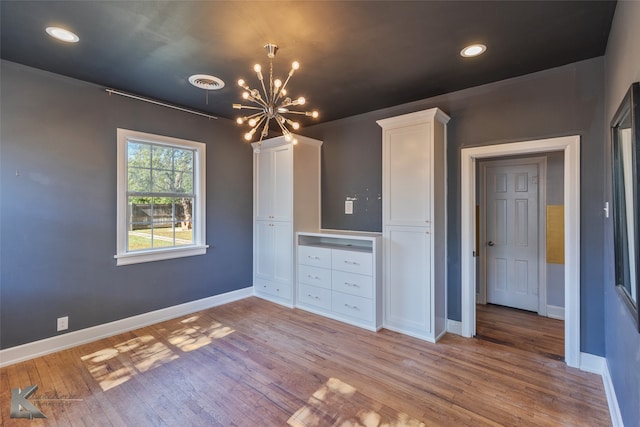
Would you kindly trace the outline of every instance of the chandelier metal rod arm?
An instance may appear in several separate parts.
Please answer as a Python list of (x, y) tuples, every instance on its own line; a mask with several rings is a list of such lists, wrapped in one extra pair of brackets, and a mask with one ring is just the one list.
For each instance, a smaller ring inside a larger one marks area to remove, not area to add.
[(284, 135), (290, 134), (291, 133), (276, 117), (276, 121), (279, 126), (281, 129)]
[(270, 59), (270, 64), (269, 83), (269, 88), (270, 90), (268, 99), (275, 103), (274, 95), (273, 74), (273, 61), (274, 60)]
[(247, 99), (247, 100), (259, 105), (260, 106), (264, 109), (268, 109), (268, 104), (261, 98), (254, 98), (253, 96), (249, 96)]
[[(269, 94), (266, 89), (264, 82), (264, 79), (259, 79), (263, 90), (263, 92), (267, 101), (270, 99)], [(261, 100), (261, 97), (260, 98)]]
[(285, 114), (294, 114), (303, 115), (307, 115), (308, 112), (296, 111), (288, 110)]
[[(259, 119), (257, 123), (254, 125), (252, 129), (257, 129), (265, 119), (267, 117), (263, 115), (259, 118)], [(267, 123), (268, 125), (268, 120)]]
[(260, 141), (261, 143), (262, 139), (268, 135), (269, 123), (269, 121), (267, 120), (264, 125), (263, 129), (260, 136)]
[(263, 111), (263, 108), (257, 107), (252, 106), (240, 105), (240, 109), (249, 109)]
[(293, 74), (293, 68), (289, 74), (288, 74), (287, 78), (284, 83), (281, 87), (278, 94), (276, 101), (282, 97), (283, 96), (283, 92), (285, 89), (289, 81)]

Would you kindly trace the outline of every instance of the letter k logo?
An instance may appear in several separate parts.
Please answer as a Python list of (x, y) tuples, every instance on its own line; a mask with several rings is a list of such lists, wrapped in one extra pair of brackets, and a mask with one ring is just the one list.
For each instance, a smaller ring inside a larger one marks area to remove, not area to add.
[(28, 419), (41, 418), (47, 418), (41, 411), (31, 404), (27, 399), (30, 396), (37, 390), (38, 386), (36, 385), (31, 385), (22, 390), (19, 388), (12, 389), (10, 415), (11, 418), (24, 418)]

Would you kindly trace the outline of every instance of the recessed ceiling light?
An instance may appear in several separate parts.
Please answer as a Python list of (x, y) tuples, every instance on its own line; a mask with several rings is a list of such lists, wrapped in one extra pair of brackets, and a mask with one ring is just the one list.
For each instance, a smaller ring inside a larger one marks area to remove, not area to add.
[(46, 31), (50, 36), (62, 41), (74, 43), (79, 41), (79, 37), (71, 31), (62, 28), (56, 27), (46, 27)]
[(464, 57), (472, 57), (477, 56), (485, 52), (487, 48), (485, 45), (481, 44), (474, 44), (468, 46), (461, 50), (460, 55)]

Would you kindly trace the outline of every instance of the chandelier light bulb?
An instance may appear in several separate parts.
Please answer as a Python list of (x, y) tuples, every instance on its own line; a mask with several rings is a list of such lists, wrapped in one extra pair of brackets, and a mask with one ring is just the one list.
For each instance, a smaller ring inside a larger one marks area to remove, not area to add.
[(256, 73), (260, 73), (261, 71), (261, 65), (259, 64), (255, 64), (254, 66), (254, 70)]
[(239, 116), (236, 120), (236, 123), (239, 124), (243, 124), (245, 120), (244, 118), (240, 117)]
[(237, 82), (238, 85), (242, 87), (244, 87), (245, 83), (246, 82), (242, 79), (239, 79)]
[(293, 145), (297, 145), (298, 144), (298, 140), (294, 138), (293, 137), (292, 143)]
[(246, 132), (244, 136), (245, 140), (250, 141), (252, 139), (253, 135), (249, 132)]
[(292, 125), (293, 129), (298, 130), (300, 126), (301, 125), (297, 122), (292, 122)]
[(288, 134), (285, 134), (285, 140), (290, 143), (293, 138), (291, 134), (290, 133), (286, 133)]
[(292, 64), (292, 69), (294, 70), (298, 70), (300, 66), (299, 62), (298, 61), (294, 61)]
[(254, 127), (256, 124), (257, 123), (255, 119), (253, 118), (248, 121), (249, 126)]
[(297, 100), (297, 104), (300, 105), (304, 105), (306, 101), (304, 97), (299, 97)]
[(282, 85), (282, 81), (278, 79), (274, 80), (274, 85), (276, 88), (280, 88)]
[(250, 96), (249, 92), (245, 92), (247, 91), (243, 92), (242, 97), (242, 98), (246, 100), (247, 98), (248, 100)]

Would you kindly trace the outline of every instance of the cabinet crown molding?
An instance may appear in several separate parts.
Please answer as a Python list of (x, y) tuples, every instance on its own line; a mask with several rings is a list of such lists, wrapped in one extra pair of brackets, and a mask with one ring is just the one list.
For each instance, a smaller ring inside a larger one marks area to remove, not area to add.
[[(263, 148), (267, 148), (279, 146), (292, 144), (291, 140), (287, 142), (284, 136), (280, 136), (273, 138), (267, 139), (262, 141), (262, 144), (255, 142), (251, 143), (251, 145), (254, 149)], [(291, 135), (298, 140), (298, 144), (305, 144), (319, 147), (324, 143), (322, 141), (307, 137), (295, 134)]]
[(438, 108), (431, 108), (431, 109), (410, 113), (385, 119), (378, 120), (377, 124), (383, 128), (392, 128), (411, 125), (434, 119), (446, 125), (450, 119), (448, 115)]

